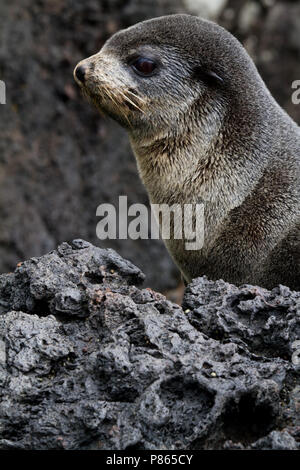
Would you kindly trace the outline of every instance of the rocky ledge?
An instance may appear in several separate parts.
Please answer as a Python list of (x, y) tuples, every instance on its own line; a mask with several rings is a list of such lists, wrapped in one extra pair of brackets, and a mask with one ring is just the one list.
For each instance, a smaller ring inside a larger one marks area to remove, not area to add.
[(170, 449), (299, 449), (300, 432), (299, 411), (300, 380), (299, 339), (300, 294), (280, 285), (271, 291), (247, 285), (238, 288), (222, 281), (213, 282), (203, 278), (196, 279), (187, 287), (182, 308), (168, 301), (161, 295), (148, 288), (143, 289), (144, 275), (139, 269), (112, 250), (97, 248), (82, 240), (75, 240), (70, 244), (64, 243), (51, 253), (19, 264), (14, 273), (0, 276), (0, 449)]

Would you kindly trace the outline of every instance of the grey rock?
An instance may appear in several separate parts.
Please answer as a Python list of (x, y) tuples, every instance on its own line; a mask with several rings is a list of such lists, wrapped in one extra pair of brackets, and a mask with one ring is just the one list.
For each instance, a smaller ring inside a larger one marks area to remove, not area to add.
[(295, 440), (289, 433), (285, 432), (273, 431), (267, 436), (259, 440), (251, 446), (253, 449), (260, 450), (298, 450), (298, 446)]
[(184, 309), (166, 300), (162, 294), (141, 287), (145, 277), (140, 270), (113, 251), (97, 248), (81, 240), (76, 240), (70, 244), (64, 243), (45, 256), (26, 261), (11, 274), (0, 276), (1, 313), (0, 318), (0, 449), (7, 449), (244, 449), (299, 449), (299, 370), (291, 360), (291, 343), (299, 327), (299, 294), (280, 287), (270, 292), (250, 286), (238, 288), (220, 281), (211, 282), (204, 278), (196, 279), (185, 291)]
[(291, 361), (294, 351), (293, 345), (300, 337), (300, 292), (291, 292), (289, 288), (280, 285), (271, 291), (256, 286), (244, 285), (239, 288), (223, 281), (212, 282), (203, 277), (193, 281), (186, 290), (183, 306), (183, 310), (190, 309), (188, 316), (191, 323), (202, 332), (215, 339), (222, 341), (233, 341), (246, 348), (254, 354), (262, 355), (269, 358), (278, 357)]

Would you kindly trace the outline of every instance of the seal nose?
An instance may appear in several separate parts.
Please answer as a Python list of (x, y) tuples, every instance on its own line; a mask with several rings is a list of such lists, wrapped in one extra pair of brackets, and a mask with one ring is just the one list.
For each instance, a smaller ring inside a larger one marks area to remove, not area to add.
[(80, 65), (76, 68), (75, 73), (76, 77), (79, 81), (83, 83), (85, 79), (85, 74), (87, 69), (86, 68), (84, 65)]

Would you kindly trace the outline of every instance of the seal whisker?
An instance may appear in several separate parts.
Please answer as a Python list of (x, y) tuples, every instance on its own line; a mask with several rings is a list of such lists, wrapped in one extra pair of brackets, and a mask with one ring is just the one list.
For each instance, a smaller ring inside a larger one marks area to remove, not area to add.
[(145, 114), (143, 110), (136, 104), (126, 95), (120, 90), (119, 89), (119, 93), (124, 97), (127, 102), (128, 102), (137, 109), (144, 114)]
[(140, 101), (141, 101), (141, 103), (145, 104), (148, 102), (141, 97), (136, 94), (130, 90), (126, 90), (128, 94), (129, 93), (130, 94)]
[(114, 94), (112, 90), (109, 90), (107, 86), (104, 85), (105, 90), (109, 97), (113, 102), (122, 115), (126, 120), (127, 121), (129, 126), (132, 127), (132, 125), (124, 109), (116, 100), (118, 99), (116, 95), (117, 94)]

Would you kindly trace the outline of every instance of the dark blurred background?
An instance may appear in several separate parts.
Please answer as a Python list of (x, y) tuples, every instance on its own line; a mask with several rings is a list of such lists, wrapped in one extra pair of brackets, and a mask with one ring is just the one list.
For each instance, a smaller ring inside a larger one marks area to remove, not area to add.
[(58, 243), (80, 237), (90, 241), (99, 246), (110, 246), (140, 267), (147, 275), (146, 285), (166, 292), (179, 283), (179, 275), (161, 241), (125, 240), (100, 242), (95, 235), (97, 220), (95, 213), (97, 206), (104, 202), (117, 203), (119, 195), (128, 195), (128, 203), (148, 203), (147, 195), (138, 177), (136, 166), (125, 132), (115, 123), (104, 118), (83, 99), (72, 77), (73, 68), (79, 60), (97, 52), (108, 37), (118, 30), (148, 18), (173, 13), (186, 12), (212, 19), (225, 27), (240, 39), (256, 63), (266, 83), (277, 100), (296, 121), (300, 124), (300, 106), (292, 105), (292, 81), (300, 79), (300, 1), (252, 0), (2, 0), (0, 6), (0, 79), (6, 82), (7, 104), (0, 107), (0, 272), (12, 271), (17, 262), (33, 256), (39, 256), (54, 248)]

